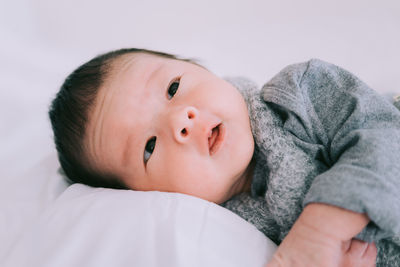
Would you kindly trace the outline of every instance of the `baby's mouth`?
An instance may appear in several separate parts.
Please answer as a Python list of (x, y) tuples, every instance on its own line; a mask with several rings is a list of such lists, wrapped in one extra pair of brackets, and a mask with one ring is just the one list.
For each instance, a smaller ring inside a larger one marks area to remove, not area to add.
[(219, 149), (221, 145), (224, 138), (225, 130), (222, 123), (221, 123), (216, 126), (210, 131), (208, 139), (209, 149), (209, 154), (212, 155), (216, 153)]

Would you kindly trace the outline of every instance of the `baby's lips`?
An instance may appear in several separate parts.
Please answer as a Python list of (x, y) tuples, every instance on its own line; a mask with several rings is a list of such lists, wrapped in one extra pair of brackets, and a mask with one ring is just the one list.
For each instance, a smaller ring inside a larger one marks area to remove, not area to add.
[(209, 140), (209, 153), (210, 155), (214, 155), (220, 148), (225, 138), (225, 128), (223, 124), (221, 123), (220, 123), (212, 129), (212, 134), (211, 138), (207, 139)]
[[(201, 147), (202, 154), (206, 155), (210, 155), (210, 148), (214, 146), (215, 146), (215, 142), (218, 135), (215, 135), (217, 133), (216, 130), (220, 131), (219, 130), (217, 126), (221, 125), (222, 121), (217, 116), (213, 114), (208, 112), (200, 111), (198, 118), (199, 119), (198, 124), (201, 136), (202, 141), (201, 144), (202, 149)], [(213, 132), (215, 136), (213, 138)]]
[(214, 145), (217, 138), (219, 134), (218, 124), (216, 127), (212, 128), (210, 132), (209, 131), (208, 143), (209, 147), (209, 151), (211, 151), (213, 146)]

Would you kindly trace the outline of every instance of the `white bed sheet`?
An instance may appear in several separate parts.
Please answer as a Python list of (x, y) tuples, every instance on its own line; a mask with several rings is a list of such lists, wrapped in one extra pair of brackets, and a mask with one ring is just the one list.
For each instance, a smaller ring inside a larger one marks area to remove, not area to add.
[(108, 266), (199, 266), (238, 266), (263, 266), (275, 250), (276, 246), (253, 226), (229, 211), (213, 203), (183, 194), (154, 192), (136, 192), (128, 190), (95, 189), (84, 185), (76, 184), (71, 186), (26, 230), (24, 234), (12, 248), (3, 267), (33, 266), (50, 267), (91, 266), (95, 267)]

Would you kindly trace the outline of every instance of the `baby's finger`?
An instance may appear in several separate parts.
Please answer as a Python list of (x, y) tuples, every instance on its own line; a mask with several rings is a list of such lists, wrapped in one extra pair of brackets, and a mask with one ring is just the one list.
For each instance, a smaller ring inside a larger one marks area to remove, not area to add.
[(375, 244), (376, 243), (369, 243), (367, 249), (366, 249), (364, 254), (363, 257), (367, 259), (370, 259), (376, 261), (377, 253), (377, 248)]
[(366, 242), (361, 241), (356, 239), (352, 239), (351, 242), (349, 250), (346, 252), (356, 256), (363, 256), (365, 253), (368, 247), (368, 243)]
[(342, 243), (342, 249), (343, 253), (347, 253), (350, 248), (351, 242), (351, 240), (349, 240)]
[(376, 261), (377, 251), (376, 247), (374, 243), (368, 243), (361, 241), (353, 239), (351, 242), (349, 250), (344, 253), (342, 262), (340, 266), (345, 267), (355, 267), (353, 266), (362, 267), (371, 267), (376, 265)]

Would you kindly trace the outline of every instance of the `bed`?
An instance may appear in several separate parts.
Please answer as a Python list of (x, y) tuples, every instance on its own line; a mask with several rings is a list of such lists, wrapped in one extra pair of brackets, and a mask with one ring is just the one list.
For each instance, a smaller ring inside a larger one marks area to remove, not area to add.
[[(69, 185), (60, 172), (47, 115), (49, 104), (66, 75), (76, 67), (96, 54), (116, 48), (131, 46), (151, 48), (202, 59), (201, 63), (220, 75), (245, 75), (260, 85), (286, 65), (316, 57), (338, 64), (352, 71), (373, 87), (384, 93), (399, 92), (400, 37), (397, 32), (400, 25), (400, 10), (397, 1), (365, 5), (360, 9), (358, 4), (339, 1), (332, 6), (314, 3), (268, 3), (264, 1), (245, 2), (232, 6), (230, 1), (202, 1), (190, 4), (186, 1), (148, 3), (144, 1), (116, 1), (112, 5), (93, 1), (35, 1), (21, 0), (3, 4), (0, 13), (0, 31), (2, 38), (0, 53), (0, 183), (0, 266), (14, 267), (21, 266), (200, 266), (264, 266), (276, 250), (276, 245), (253, 226), (235, 214), (213, 203), (183, 194), (156, 192), (139, 192), (90, 187), (79, 184)], [(186, 37), (195, 30), (193, 38)]]

